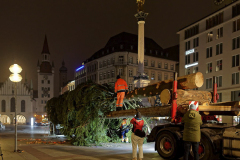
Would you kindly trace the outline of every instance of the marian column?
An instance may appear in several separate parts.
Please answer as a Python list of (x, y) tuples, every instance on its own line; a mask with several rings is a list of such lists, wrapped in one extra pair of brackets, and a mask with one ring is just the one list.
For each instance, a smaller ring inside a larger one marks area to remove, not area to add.
[(134, 76), (134, 84), (136, 88), (141, 88), (147, 86), (150, 82), (149, 78), (144, 72), (144, 54), (145, 50), (144, 37), (145, 39), (144, 32), (144, 28), (145, 20), (147, 17), (148, 13), (144, 13), (143, 8), (143, 6), (145, 2), (145, 0), (137, 0), (138, 8), (138, 12), (139, 13), (135, 14), (136, 19), (137, 17), (138, 23), (138, 72), (136, 76)]

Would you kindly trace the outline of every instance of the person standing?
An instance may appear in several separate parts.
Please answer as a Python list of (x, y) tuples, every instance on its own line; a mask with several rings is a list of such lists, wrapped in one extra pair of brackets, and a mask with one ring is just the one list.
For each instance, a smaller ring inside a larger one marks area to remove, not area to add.
[(191, 104), (190, 103), (189, 110), (184, 115), (182, 119), (182, 123), (184, 123), (183, 139), (184, 143), (184, 156), (183, 160), (188, 160), (188, 158), (191, 146), (192, 146), (193, 151), (194, 155), (194, 160), (199, 160), (199, 156), (198, 152), (199, 144), (201, 138), (201, 134), (200, 127), (202, 125), (202, 121), (201, 116), (198, 112), (197, 109), (197, 105)]
[(116, 109), (116, 111), (118, 111), (122, 110), (123, 104), (123, 98), (124, 100), (126, 90), (128, 90), (128, 88), (127, 84), (125, 80), (120, 78), (119, 74), (117, 77), (117, 80), (115, 84), (115, 93), (117, 93)]
[(121, 140), (122, 138), (121, 142), (124, 142), (124, 138), (126, 143), (128, 143), (128, 137), (125, 135), (127, 134), (129, 130), (127, 124), (127, 120), (125, 117), (122, 122), (120, 127), (121, 129)]
[(137, 137), (134, 133), (137, 129), (141, 131), (142, 131), (142, 130), (144, 123), (144, 122), (141, 117), (141, 113), (139, 112), (137, 112), (136, 117), (133, 118), (130, 122), (132, 125), (133, 123), (133, 131), (132, 129), (133, 133), (131, 134), (132, 148), (132, 153), (133, 159), (131, 160), (137, 160), (137, 145), (139, 149), (139, 160), (142, 160), (143, 156), (143, 147), (144, 137), (142, 138), (138, 136)]

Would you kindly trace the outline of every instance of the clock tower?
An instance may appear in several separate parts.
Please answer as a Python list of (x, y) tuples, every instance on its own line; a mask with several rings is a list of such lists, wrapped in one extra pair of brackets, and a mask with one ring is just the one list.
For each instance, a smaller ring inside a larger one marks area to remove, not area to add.
[(238, 1), (236, 0), (212, 0), (213, 10), (216, 11), (220, 9), (233, 2)]
[(46, 34), (45, 37), (42, 52), (41, 54), (42, 58), (41, 62), (38, 61), (37, 67), (38, 83), (38, 94), (37, 103), (36, 114), (41, 115), (45, 115), (45, 108), (47, 101), (53, 97), (54, 97), (54, 65), (53, 61), (51, 65), (50, 60), (50, 54), (48, 46), (47, 38)]

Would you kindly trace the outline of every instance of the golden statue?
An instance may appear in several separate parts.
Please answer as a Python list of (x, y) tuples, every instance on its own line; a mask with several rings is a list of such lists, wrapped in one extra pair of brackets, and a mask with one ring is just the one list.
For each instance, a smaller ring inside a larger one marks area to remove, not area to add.
[(145, 0), (137, 0), (138, 8), (138, 12), (143, 11), (143, 6), (145, 2)]

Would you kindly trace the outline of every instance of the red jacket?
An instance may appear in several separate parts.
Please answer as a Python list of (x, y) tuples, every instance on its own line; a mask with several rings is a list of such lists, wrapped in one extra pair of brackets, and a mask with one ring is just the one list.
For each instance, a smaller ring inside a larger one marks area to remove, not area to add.
[(126, 92), (124, 91), (129, 89), (128, 88), (126, 81), (120, 78), (116, 81), (115, 86), (115, 92)]
[(134, 118), (129, 122), (133, 124), (134, 132), (138, 129), (142, 131), (142, 128), (144, 124), (144, 122), (145, 121), (141, 120), (140, 121)]

